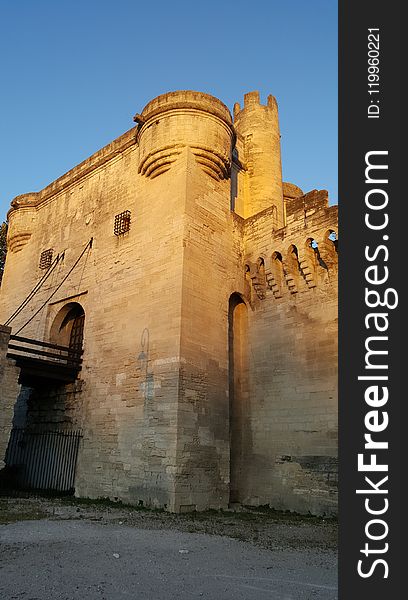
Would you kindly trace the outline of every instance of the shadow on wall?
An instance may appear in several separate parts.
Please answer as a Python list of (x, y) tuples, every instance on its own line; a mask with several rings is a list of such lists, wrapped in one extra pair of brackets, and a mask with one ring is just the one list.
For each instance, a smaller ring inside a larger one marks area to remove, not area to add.
[(149, 371), (149, 348), (150, 336), (148, 328), (144, 328), (141, 338), (140, 347), (140, 352), (137, 358), (140, 368), (142, 380), (141, 387), (143, 391), (144, 403), (145, 412), (149, 402), (154, 399), (154, 374)]
[(250, 461), (250, 457), (252, 453), (252, 437), (250, 425), (250, 412), (251, 414), (249, 386), (248, 347), (248, 310), (246, 304), (240, 294), (235, 293), (230, 296), (229, 307), (229, 387), (230, 453), (230, 503), (244, 502), (247, 497), (248, 475), (246, 466)]

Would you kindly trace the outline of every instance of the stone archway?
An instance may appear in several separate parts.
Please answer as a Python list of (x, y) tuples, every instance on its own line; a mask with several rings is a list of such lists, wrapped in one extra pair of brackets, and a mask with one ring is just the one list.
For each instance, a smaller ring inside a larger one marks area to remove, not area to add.
[[(33, 428), (71, 429), (77, 425), (78, 417), (78, 410), (77, 403), (74, 399), (81, 386), (75, 381), (66, 382), (49, 379), (41, 382), (31, 389), (27, 403), (27, 417), (26, 426)], [(59, 346), (68, 347), (74, 351), (72, 355), (68, 354), (67, 367), (76, 362), (78, 358), (77, 352), (82, 350), (85, 318), (84, 308), (78, 302), (70, 302), (63, 306), (54, 317), (48, 335), (49, 341)]]
[(249, 407), (249, 378), (248, 355), (248, 313), (247, 306), (240, 294), (234, 292), (229, 299), (229, 404), (230, 426), (230, 503), (242, 502), (246, 494), (247, 480), (247, 471), (246, 464), (249, 459), (250, 444)]
[(68, 346), (74, 350), (82, 350), (83, 341), (85, 318), (85, 313), (83, 308), (78, 302), (72, 302), (63, 306), (56, 315), (51, 326), (49, 334), (50, 341), (59, 345)]
[[(6, 457), (6, 464), (15, 472), (13, 484), (17, 488), (33, 490), (51, 490), (64, 493), (74, 493), (76, 464), (81, 436), (82, 406), (80, 395), (81, 391), (81, 382), (73, 379), (67, 380), (50, 377), (42, 377), (34, 381), (32, 387), (22, 389), (15, 405), (13, 427), (10, 437)], [(70, 367), (78, 361), (78, 351), (82, 350), (85, 315), (84, 309), (79, 303), (71, 302), (62, 307), (54, 318), (48, 334), (49, 342), (56, 345), (55, 349), (63, 351), (59, 346), (68, 347), (75, 352), (68, 352), (67, 366)]]

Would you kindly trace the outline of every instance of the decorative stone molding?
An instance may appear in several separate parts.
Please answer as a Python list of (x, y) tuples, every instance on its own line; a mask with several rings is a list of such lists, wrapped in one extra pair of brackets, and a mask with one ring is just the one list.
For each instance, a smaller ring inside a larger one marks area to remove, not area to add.
[(203, 171), (215, 179), (218, 180), (228, 179), (230, 176), (231, 162), (229, 156), (225, 153), (217, 152), (205, 146), (192, 146), (191, 149), (195, 157), (196, 161), (201, 167)]
[(181, 153), (184, 147), (190, 147), (197, 163), (202, 169), (206, 173), (216, 180), (220, 181), (224, 179), (228, 179), (230, 175), (231, 161), (226, 153), (217, 152), (205, 146), (191, 146), (180, 144), (175, 144), (160, 148), (151, 152), (144, 157), (139, 164), (138, 171), (140, 174), (152, 179), (165, 172), (168, 171)]
[(7, 247), (9, 252), (15, 253), (21, 250), (28, 242), (33, 234), (27, 232), (22, 234), (21, 232), (10, 237), (7, 242)]
[(324, 235), (322, 240), (319, 244), (319, 252), (321, 259), (326, 265), (328, 270), (337, 270), (338, 260), (337, 241), (332, 241), (329, 236), (333, 233), (336, 233), (332, 230), (328, 230)]
[(139, 165), (138, 172), (143, 175), (152, 179), (165, 172), (171, 168), (172, 163), (176, 161), (182, 150), (183, 146), (180, 144), (176, 145), (169, 145), (153, 151), (145, 156)]
[(313, 238), (309, 238), (306, 243), (302, 254), (299, 258), (299, 266), (303, 277), (308, 287), (312, 288), (316, 287), (317, 283), (317, 257), (318, 249), (312, 247)]
[(272, 256), (270, 263), (270, 268), (265, 271), (267, 284), (269, 288), (272, 292), (275, 299), (283, 298), (282, 284), (284, 276), (282, 257), (280, 253), (276, 252)]
[(286, 284), (291, 294), (296, 294), (299, 290), (299, 280), (300, 270), (298, 254), (297, 247), (292, 244), (288, 249), (287, 253), (283, 260), (283, 268)]
[(260, 300), (264, 300), (266, 296), (266, 290), (267, 286), (266, 282), (265, 269), (263, 259), (258, 259), (257, 264), (250, 261), (246, 261), (246, 278), (250, 283), (252, 288), (256, 295)]

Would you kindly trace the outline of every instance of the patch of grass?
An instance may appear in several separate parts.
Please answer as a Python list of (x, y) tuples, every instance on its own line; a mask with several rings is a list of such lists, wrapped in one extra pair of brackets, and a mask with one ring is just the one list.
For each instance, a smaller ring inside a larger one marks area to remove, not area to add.
[(139, 508), (124, 503), (120, 501), (111, 500), (110, 498), (106, 497), (91, 498), (87, 497), (74, 497), (72, 496), (68, 498), (60, 498), (61, 504), (67, 504), (73, 506), (81, 505), (84, 506), (90, 506), (112, 508), (112, 507), (127, 508)]
[(310, 514), (302, 514), (290, 511), (282, 511), (271, 508), (268, 504), (260, 507), (247, 506), (243, 506), (238, 510), (217, 510), (213, 509), (200, 512), (195, 511), (179, 515), (177, 515), (185, 520), (200, 521), (206, 521), (210, 520), (219, 521), (226, 523), (234, 521), (246, 523), (265, 522), (264, 521), (285, 524), (303, 524), (318, 525), (326, 523), (337, 524), (337, 517), (333, 516), (317, 516)]
[(120, 500), (113, 500), (107, 497), (90, 498), (86, 497), (77, 497), (72, 496), (68, 497), (63, 497), (59, 498), (59, 503), (71, 506), (77, 506), (101, 508), (114, 509), (122, 509), (129, 510), (133, 512), (137, 511), (155, 513), (165, 513), (166, 511), (162, 508), (148, 507), (140, 503), (136, 504), (125, 503)]
[[(146, 506), (139, 500), (139, 504), (132, 504), (106, 497), (91, 498), (87, 497), (76, 497), (72, 495), (59, 495), (45, 493), (29, 494), (21, 493), (20, 498), (44, 500), (52, 504), (56, 503), (67, 506), (111, 510), (119, 509), (132, 512), (140, 512), (150, 514), (159, 514), (166, 515), (169, 519), (174, 518), (180, 521), (197, 523), (204, 522), (223, 523), (227, 525), (234, 523), (250, 524), (266, 522), (273, 523), (302, 525), (303, 524), (315, 525), (326, 524), (337, 524), (337, 517), (331, 515), (327, 516), (318, 516), (274, 509), (268, 505), (258, 506), (240, 506), (237, 510), (229, 509), (211, 509), (204, 511), (195, 511), (175, 514), (170, 513), (163, 508), (158, 508)], [(42, 514), (41, 518), (46, 515)]]
[(46, 518), (49, 516), (45, 512), (38, 510), (29, 511), (25, 510), (20, 512), (17, 510), (11, 510), (0, 510), (0, 524), (8, 524), (21, 521), (34, 520), (38, 520)]
[(285, 511), (272, 508), (268, 505), (264, 505), (257, 507), (245, 506), (245, 510), (251, 512), (265, 515), (276, 521), (281, 521), (304, 522), (316, 524), (324, 522), (328, 522), (337, 523), (337, 517), (334, 515), (329, 515), (317, 516), (309, 513), (303, 514), (287, 510)]

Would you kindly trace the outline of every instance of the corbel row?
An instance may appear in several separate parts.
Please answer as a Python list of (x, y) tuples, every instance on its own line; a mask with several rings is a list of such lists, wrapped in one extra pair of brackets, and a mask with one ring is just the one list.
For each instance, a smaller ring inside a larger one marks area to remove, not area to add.
[(320, 283), (336, 276), (338, 262), (337, 249), (337, 236), (333, 230), (328, 230), (321, 241), (317, 242), (314, 238), (308, 238), (301, 248), (291, 243), (284, 255), (276, 250), (270, 257), (261, 257), (255, 262), (247, 261), (245, 267), (245, 275), (256, 295), (261, 300), (265, 299), (267, 290), (271, 290), (273, 295), (277, 299), (282, 298), (286, 288), (292, 294), (315, 288)]

